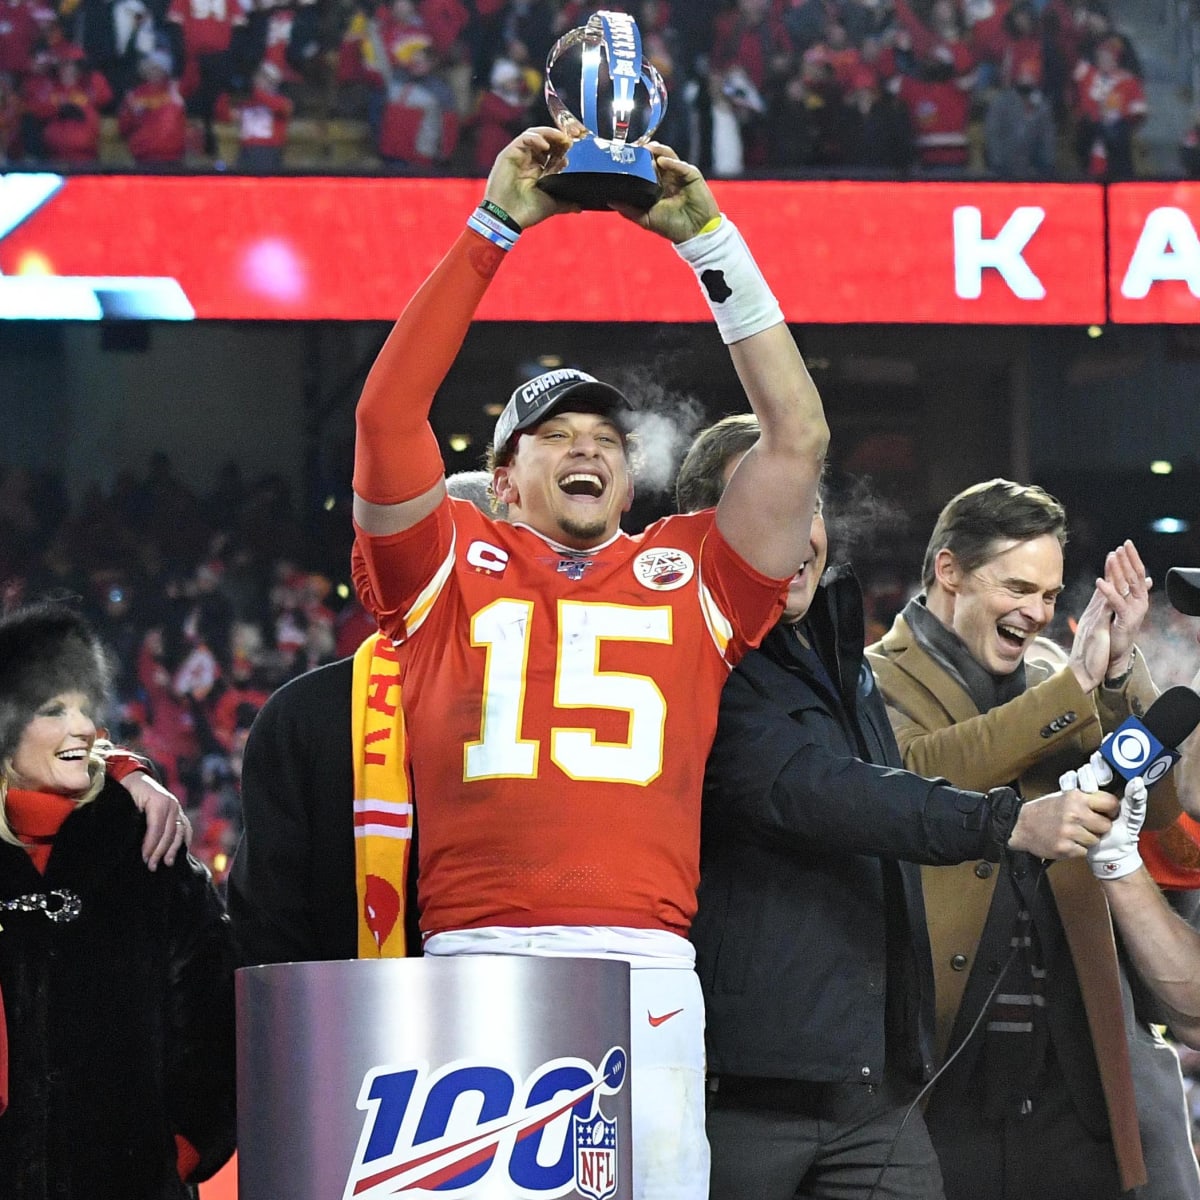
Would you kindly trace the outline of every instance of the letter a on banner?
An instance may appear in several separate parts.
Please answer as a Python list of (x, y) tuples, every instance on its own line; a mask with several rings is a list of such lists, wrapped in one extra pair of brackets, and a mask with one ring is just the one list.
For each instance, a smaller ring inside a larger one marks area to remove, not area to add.
[(1159, 207), (1148, 214), (1121, 286), (1122, 295), (1131, 299), (1144, 299), (1156, 282), (1175, 280), (1185, 282), (1194, 297), (1200, 298), (1200, 240), (1189, 216), (1184, 210), (1176, 207)]

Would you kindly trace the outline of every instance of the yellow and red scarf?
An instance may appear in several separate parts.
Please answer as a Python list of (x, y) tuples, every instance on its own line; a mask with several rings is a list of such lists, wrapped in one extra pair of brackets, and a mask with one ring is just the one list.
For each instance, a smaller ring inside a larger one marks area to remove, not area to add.
[(405, 932), (406, 885), (412, 834), (412, 800), (404, 720), (400, 700), (400, 662), (403, 651), (381, 634), (368, 637), (354, 654), (352, 685), (352, 735), (354, 754), (354, 820), (356, 875), (358, 902), (358, 957), (404, 957), (407, 951)]

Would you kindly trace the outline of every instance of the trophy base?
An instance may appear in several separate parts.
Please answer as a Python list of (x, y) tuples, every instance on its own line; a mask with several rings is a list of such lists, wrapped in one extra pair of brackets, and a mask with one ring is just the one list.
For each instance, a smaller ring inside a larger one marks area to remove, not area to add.
[(585, 137), (570, 147), (563, 170), (540, 179), (538, 187), (554, 198), (590, 210), (607, 211), (612, 203), (627, 205), (643, 211), (650, 209), (662, 194), (650, 152), (643, 147), (628, 147), (623, 149), (619, 158), (613, 156), (607, 144)]
[(556, 199), (579, 206), (586, 210), (608, 211), (611, 204), (623, 204), (646, 212), (656, 203), (662, 192), (661, 186), (656, 182), (629, 175), (617, 175), (609, 173), (573, 172), (564, 171), (544, 178), (537, 183), (539, 188)]

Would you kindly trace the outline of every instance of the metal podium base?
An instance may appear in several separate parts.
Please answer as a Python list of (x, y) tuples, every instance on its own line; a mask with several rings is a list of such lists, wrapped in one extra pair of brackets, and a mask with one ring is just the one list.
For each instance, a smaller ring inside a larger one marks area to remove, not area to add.
[(242, 969), (237, 978), (238, 1025), (239, 1195), (242, 1200), (362, 1200), (431, 1195), (469, 1200), (512, 1200), (516, 1197), (632, 1198), (629, 1063), (629, 967), (616, 960), (466, 956), (284, 964)]

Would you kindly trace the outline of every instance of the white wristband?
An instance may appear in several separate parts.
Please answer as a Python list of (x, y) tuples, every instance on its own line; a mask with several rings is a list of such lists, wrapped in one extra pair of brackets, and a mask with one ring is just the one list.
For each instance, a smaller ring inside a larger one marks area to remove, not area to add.
[(693, 269), (701, 285), (723, 341), (728, 346), (784, 321), (781, 309), (735, 224), (723, 215), (717, 228), (675, 245), (676, 251)]

